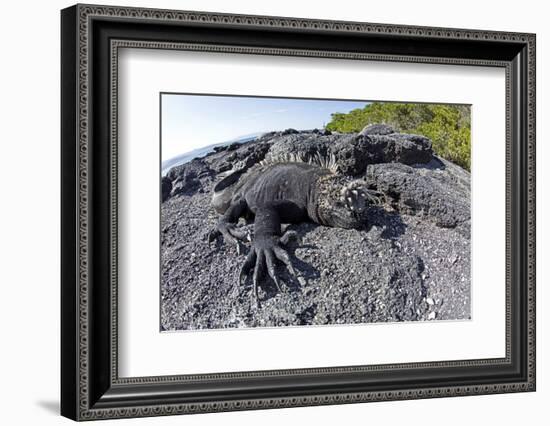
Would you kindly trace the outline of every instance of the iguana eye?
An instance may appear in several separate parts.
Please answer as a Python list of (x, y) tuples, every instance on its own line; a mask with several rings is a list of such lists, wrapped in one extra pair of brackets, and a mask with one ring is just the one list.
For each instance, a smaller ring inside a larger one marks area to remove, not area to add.
[(334, 207), (337, 209), (347, 208), (348, 207), (346, 202), (343, 200), (338, 200), (334, 202)]

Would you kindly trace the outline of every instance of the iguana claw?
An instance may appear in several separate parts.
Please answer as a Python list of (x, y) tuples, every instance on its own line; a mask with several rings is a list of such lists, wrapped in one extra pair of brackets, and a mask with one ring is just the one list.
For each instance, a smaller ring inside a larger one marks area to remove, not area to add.
[(275, 236), (268, 238), (260, 238), (254, 242), (244, 263), (240, 271), (239, 278), (239, 284), (244, 285), (248, 275), (253, 269), (252, 280), (254, 297), (259, 307), (258, 287), (262, 277), (265, 275), (265, 268), (270, 277), (273, 281), (278, 291), (282, 293), (286, 292), (286, 287), (282, 285), (276, 272), (276, 259), (283, 263), (288, 269), (291, 274), (303, 285), (305, 280), (297, 275), (289, 255), (282, 245), (286, 245), (292, 239), (297, 239), (297, 233), (294, 231), (287, 231), (283, 236), (279, 238)]
[(216, 227), (209, 232), (208, 237), (209, 244), (221, 236), (226, 243), (230, 243), (235, 245), (237, 249), (237, 253), (240, 255), (243, 251), (243, 246), (242, 242), (252, 241), (249, 232), (246, 230), (237, 228), (237, 226), (233, 224), (227, 224), (220, 221)]

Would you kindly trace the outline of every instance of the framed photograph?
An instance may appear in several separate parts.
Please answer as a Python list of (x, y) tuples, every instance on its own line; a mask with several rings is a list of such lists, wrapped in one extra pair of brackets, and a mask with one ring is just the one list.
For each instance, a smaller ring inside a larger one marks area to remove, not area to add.
[(514, 392), (535, 391), (535, 34), (517, 33), (84, 5), (77, 5), (61, 11), (62, 85), (62, 275), (61, 290), (62, 342), (61, 413), (68, 418), (84, 420)]

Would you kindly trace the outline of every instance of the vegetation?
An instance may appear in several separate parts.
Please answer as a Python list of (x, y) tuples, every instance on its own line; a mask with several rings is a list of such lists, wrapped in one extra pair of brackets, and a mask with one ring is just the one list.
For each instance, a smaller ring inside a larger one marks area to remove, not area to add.
[(470, 171), (470, 149), (471, 145), (470, 134), (470, 107), (463, 105), (451, 105), (374, 102), (361, 109), (356, 109), (346, 113), (333, 113), (331, 121), (326, 125), (326, 129), (344, 133), (361, 131), (367, 124), (382, 123), (390, 125), (399, 132), (424, 135), (432, 141), (434, 152), (438, 155)]

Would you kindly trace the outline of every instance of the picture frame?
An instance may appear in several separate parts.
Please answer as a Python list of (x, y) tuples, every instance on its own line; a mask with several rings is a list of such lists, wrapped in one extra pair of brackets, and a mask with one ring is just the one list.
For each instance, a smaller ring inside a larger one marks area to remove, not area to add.
[[(533, 34), (305, 19), (86, 5), (79, 4), (61, 11), (61, 95), (62, 107), (61, 130), (61, 226), (61, 414), (74, 420), (85, 420), (257, 409), (531, 391), (535, 391), (535, 38)], [(506, 176), (494, 176), (506, 183), (506, 262), (506, 326), (505, 357), (499, 358), (470, 359), (371, 365), (327, 365), (321, 368), (307, 368), (119, 378), (117, 261), (118, 257), (118, 202), (117, 91), (121, 76), (117, 74), (117, 54), (121, 48), (210, 51), (280, 57), (291, 54), (301, 57), (494, 67), (506, 70)]]

